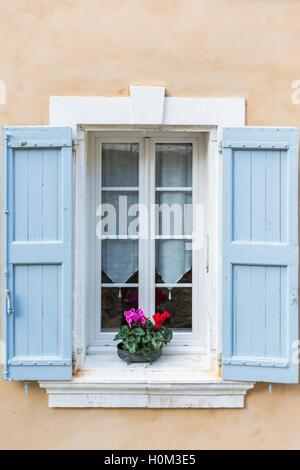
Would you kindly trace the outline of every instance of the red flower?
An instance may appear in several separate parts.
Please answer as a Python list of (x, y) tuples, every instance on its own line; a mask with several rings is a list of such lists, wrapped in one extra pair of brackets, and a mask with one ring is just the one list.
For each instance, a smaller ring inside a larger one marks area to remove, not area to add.
[(161, 328), (161, 317), (160, 313), (157, 313), (153, 315), (153, 319), (155, 320), (155, 327), (157, 328)]
[(157, 328), (161, 328), (162, 324), (164, 323), (166, 319), (170, 317), (170, 314), (166, 311), (162, 314), (161, 315), (158, 311), (154, 316), (153, 314), (153, 318), (155, 321), (155, 327)]

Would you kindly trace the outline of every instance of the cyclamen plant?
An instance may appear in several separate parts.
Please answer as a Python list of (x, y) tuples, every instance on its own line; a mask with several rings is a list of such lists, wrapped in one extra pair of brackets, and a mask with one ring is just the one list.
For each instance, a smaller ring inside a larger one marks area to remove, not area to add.
[(123, 312), (128, 324), (123, 325), (114, 339), (115, 341), (122, 340), (123, 344), (123, 349), (127, 350), (132, 354), (143, 355), (148, 361), (155, 352), (170, 342), (173, 336), (172, 330), (163, 325), (166, 319), (171, 315), (167, 312), (153, 314), (154, 324), (146, 317), (141, 309), (135, 310), (133, 307), (131, 310)]

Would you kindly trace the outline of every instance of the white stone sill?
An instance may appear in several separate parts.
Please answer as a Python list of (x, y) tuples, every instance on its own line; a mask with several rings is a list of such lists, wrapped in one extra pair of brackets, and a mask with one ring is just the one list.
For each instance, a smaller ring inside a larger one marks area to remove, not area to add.
[(122, 361), (114, 354), (106, 353), (99, 355), (89, 355), (85, 365), (85, 369), (76, 374), (71, 381), (59, 382), (40, 382), (40, 387), (46, 389), (49, 399), (49, 407), (54, 408), (170, 408), (243, 408), (245, 395), (249, 389), (254, 387), (254, 383), (236, 382), (224, 382), (215, 371), (204, 370), (203, 355), (163, 355), (161, 359), (153, 364), (136, 364), (128, 365)]

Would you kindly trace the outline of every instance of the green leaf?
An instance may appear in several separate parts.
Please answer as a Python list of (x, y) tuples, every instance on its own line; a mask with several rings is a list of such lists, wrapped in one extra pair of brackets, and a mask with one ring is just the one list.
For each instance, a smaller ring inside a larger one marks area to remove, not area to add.
[(164, 342), (160, 340), (158, 340), (155, 338), (153, 338), (151, 343), (155, 351), (159, 350), (162, 346), (163, 346)]
[(130, 330), (128, 326), (127, 325), (123, 325), (121, 328), (121, 329), (117, 335), (116, 335), (114, 339), (115, 341), (119, 340), (123, 340), (127, 338), (128, 335), (130, 335)]
[(144, 336), (145, 334), (145, 332), (143, 328), (139, 327), (138, 327), (134, 329), (133, 330), (133, 335), (138, 336)]
[(164, 337), (163, 333), (162, 332), (159, 332), (155, 333), (155, 340), (163, 342), (165, 338)]
[(125, 341), (124, 341), (123, 345), (124, 349), (128, 350), (130, 353), (135, 354), (137, 349), (137, 344), (135, 342), (131, 342), (127, 340)]
[(122, 325), (121, 330), (123, 333), (126, 333), (130, 331), (130, 329), (128, 325)]
[(152, 336), (148, 333), (146, 333), (146, 335), (142, 337), (142, 342), (145, 344), (151, 342), (152, 338)]
[(127, 338), (127, 342), (130, 344), (132, 344), (136, 342), (137, 338), (138, 337), (132, 336), (128, 336)]
[(128, 346), (128, 351), (133, 354), (135, 354), (137, 349), (137, 344), (135, 343), (133, 343)]
[(124, 338), (123, 334), (120, 332), (115, 336), (114, 341), (121, 340), (125, 339)]
[(166, 329), (166, 331), (164, 333), (164, 339), (166, 343), (167, 341), (167, 343), (171, 341), (173, 337), (173, 333), (172, 330), (168, 329)]

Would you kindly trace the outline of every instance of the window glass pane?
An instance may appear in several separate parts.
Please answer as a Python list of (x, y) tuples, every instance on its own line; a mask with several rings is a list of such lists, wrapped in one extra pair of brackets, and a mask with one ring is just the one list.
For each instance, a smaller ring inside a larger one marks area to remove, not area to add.
[(169, 290), (165, 288), (156, 287), (155, 297), (156, 295), (156, 312), (163, 313), (166, 309), (170, 314), (170, 318), (165, 323), (165, 325), (173, 329), (185, 330), (186, 331), (192, 329), (192, 288), (188, 287), (173, 288), (171, 292), (171, 297)]
[(103, 223), (102, 230), (102, 235), (138, 235), (139, 228), (138, 223), (131, 223), (139, 216), (138, 207), (132, 213), (136, 214), (132, 216), (127, 213), (129, 209), (138, 204), (139, 198), (138, 191), (102, 191), (102, 202), (104, 211), (104, 218), (107, 223)]
[[(102, 205), (101, 246), (101, 331), (110, 331), (118, 329), (124, 310), (138, 306), (138, 287), (123, 288), (123, 284), (138, 284), (139, 278), (139, 241), (129, 237), (133, 236), (137, 237), (139, 228), (138, 223), (138, 206), (133, 213), (133, 205), (137, 205), (139, 201), (139, 143), (104, 143), (102, 147), (102, 170), (101, 179), (102, 183), (101, 200)], [(110, 283), (112, 287), (105, 286)], [(134, 216), (128, 216), (131, 212)]]
[(102, 186), (107, 187), (138, 187), (139, 159), (139, 143), (104, 143), (102, 146)]
[(127, 283), (134, 275), (137, 276), (138, 270), (138, 240), (102, 240), (102, 271), (109, 280), (103, 282), (123, 283)]
[(168, 284), (187, 283), (192, 282), (192, 251), (191, 240), (156, 240), (156, 271), (157, 275), (160, 280), (155, 282)]
[(192, 205), (192, 191), (171, 192), (165, 191), (156, 191), (156, 231), (157, 235), (192, 235), (193, 228)]
[(123, 313), (125, 310), (129, 310), (132, 308), (138, 308), (138, 288), (131, 287), (125, 288), (112, 288), (102, 287), (101, 297), (102, 311), (102, 331), (111, 331), (119, 329), (120, 325), (124, 322)]
[[(168, 310), (171, 315), (170, 326), (175, 329), (191, 330), (192, 326), (192, 287), (187, 284), (192, 284), (192, 237), (193, 229), (192, 206), (192, 164), (193, 146), (189, 143), (156, 143), (155, 168), (156, 180), (155, 184), (156, 218), (156, 248), (155, 253), (156, 273), (156, 308), (159, 312)], [(175, 287), (176, 284), (186, 285), (186, 287)], [(160, 284), (166, 284), (166, 287), (161, 287)], [(171, 238), (176, 235), (176, 239)], [(187, 235), (191, 239), (186, 239)]]
[(156, 187), (192, 187), (192, 143), (158, 143), (156, 146)]

